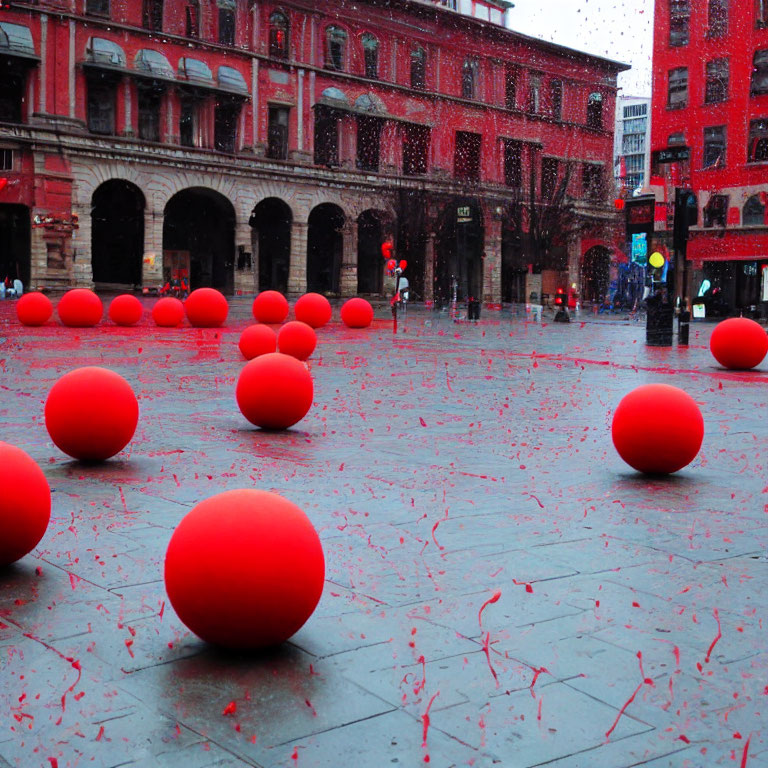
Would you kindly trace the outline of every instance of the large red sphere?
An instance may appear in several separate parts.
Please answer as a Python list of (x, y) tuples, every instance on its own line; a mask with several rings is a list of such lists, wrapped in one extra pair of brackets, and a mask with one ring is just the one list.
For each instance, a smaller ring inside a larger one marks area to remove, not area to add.
[(130, 294), (122, 294), (113, 299), (109, 306), (108, 313), (109, 318), (116, 324), (120, 326), (132, 326), (136, 324), (140, 321), (143, 314), (143, 307), (140, 301), (134, 296)]
[(374, 313), (372, 306), (367, 300), (360, 298), (351, 298), (341, 307), (341, 319), (349, 328), (361, 328), (368, 327), (371, 323), (373, 319)]
[(138, 403), (130, 385), (122, 376), (108, 369), (97, 367), (83, 367), (71, 371), (60, 378), (51, 389), (45, 404), (45, 422), (51, 439), (66, 454), (84, 461), (99, 461), (107, 459), (121, 451), (132, 439), (138, 420)]
[(164, 297), (157, 301), (152, 310), (152, 317), (157, 326), (164, 327), (176, 327), (183, 322), (185, 313), (183, 304), (179, 299), (172, 297)]
[(233, 649), (256, 649), (280, 644), (298, 631), (314, 612), (322, 593), (325, 573), (324, 555), (318, 535), (311, 522), (299, 507), (274, 493), (249, 489), (224, 492), (199, 503), (181, 521), (172, 535), (166, 552), (164, 575), (168, 597), (182, 622), (205, 641)]
[(724, 367), (730, 369), (750, 369), (760, 364), (768, 352), (768, 335), (763, 327), (753, 320), (746, 318), (732, 318), (720, 322), (714, 329), (710, 338), (710, 350), (717, 361)]
[(212, 288), (200, 288), (195, 290), (189, 295), (184, 304), (187, 317), (191, 325), (197, 327), (219, 327), (226, 321), (229, 307), (226, 299), (221, 292)]
[(246, 359), (250, 360), (254, 358), (265, 354), (274, 353), (277, 348), (277, 335), (270, 326), (262, 324), (255, 324), (245, 328), (240, 337), (238, 345), (241, 352)]
[(57, 312), (62, 323), (69, 327), (93, 327), (101, 320), (103, 312), (102, 302), (94, 292), (87, 289), (72, 289), (64, 294), (59, 301), (57, 307)]
[(311, 407), (313, 395), (313, 384), (311, 376), (305, 365), (293, 357), (279, 353), (273, 353), (257, 357), (246, 364), (241, 373), (236, 386), (236, 399), (241, 412), (251, 423), (266, 429), (285, 429), (295, 424), (305, 416)]
[(254, 300), (252, 309), (254, 317), (258, 322), (267, 323), (278, 324), (283, 322), (287, 316), (289, 311), (289, 305), (287, 300), (279, 291), (269, 290), (258, 294)]
[(307, 293), (300, 297), (296, 302), (294, 308), (294, 312), (296, 320), (303, 322), (315, 329), (323, 326), (330, 321), (332, 314), (332, 309), (330, 303), (326, 297), (317, 293)]
[(41, 469), (27, 453), (15, 446), (0, 441), (0, 527), (2, 534), (0, 538), (0, 566), (8, 565), (27, 554), (36, 546), (43, 536), (50, 520), (51, 502), (50, 488)]
[(651, 474), (666, 474), (675, 472), (689, 464), (696, 456), (702, 444), (704, 432), (704, 423), (700, 410), (692, 397), (682, 390), (666, 384), (651, 384), (638, 387), (623, 398), (615, 412), (612, 425), (612, 437), (616, 449), (624, 461), (639, 471)]
[(16, 305), (17, 316), (21, 324), (28, 326), (40, 326), (44, 324), (49, 320), (53, 313), (53, 306), (48, 297), (41, 293), (37, 292), (22, 294)]
[(282, 326), (279, 331), (277, 337), (278, 348), (281, 353), (289, 355), (303, 361), (310, 357), (316, 347), (317, 339), (314, 330), (308, 325), (300, 321), (291, 321)]

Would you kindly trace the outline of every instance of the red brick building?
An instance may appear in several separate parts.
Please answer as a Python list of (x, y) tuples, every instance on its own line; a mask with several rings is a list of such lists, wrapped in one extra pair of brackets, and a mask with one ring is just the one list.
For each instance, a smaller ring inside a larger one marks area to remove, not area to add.
[[(34, 3), (13, 2), (0, 15), (0, 174), (10, 182), (0, 196), (0, 240), (11, 244), (0, 255), (0, 268), (39, 288), (78, 285), (155, 287), (177, 268), (189, 269), (192, 284), (248, 293), (269, 287), (297, 294), (309, 289), (336, 295), (379, 294), (385, 289), (381, 242), (392, 237), (398, 256), (409, 260), (408, 275), (417, 296), (427, 299), (474, 295), (490, 302), (525, 299), (526, 272), (544, 272), (544, 283), (577, 282), (585, 254), (593, 283), (617, 252), (616, 217), (608, 200), (616, 78), (625, 65), (528, 38), (500, 25), (510, 4), (499, 0), (408, 0), (245, 2), (241, 0), (42, 0)], [(580, 228), (553, 238), (545, 259), (522, 246), (529, 216), (512, 216), (511, 200), (546, 209), (565, 176)]]
[(767, 299), (768, 255), (768, 221), (766, 217), (766, 193), (768, 189), (768, 2), (757, 0), (710, 0), (695, 3), (688, 0), (656, 0), (652, 113), (652, 186), (657, 197), (657, 238), (672, 250), (676, 191), (691, 191), (695, 202), (684, 260), (678, 246), (677, 295), (697, 296), (703, 280), (718, 288), (731, 310), (745, 309)]

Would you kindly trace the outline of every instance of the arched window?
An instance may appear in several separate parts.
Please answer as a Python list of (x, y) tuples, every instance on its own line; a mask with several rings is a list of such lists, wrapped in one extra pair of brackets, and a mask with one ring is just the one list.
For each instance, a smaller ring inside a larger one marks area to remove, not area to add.
[(421, 47), (416, 47), (411, 53), (411, 87), (421, 89), (425, 89), (426, 59), (426, 51)]
[(750, 121), (750, 129), (748, 147), (748, 162), (763, 162), (768, 161), (768, 119), (763, 118)]
[(587, 115), (587, 126), (591, 128), (603, 128), (603, 97), (601, 93), (597, 92), (593, 92), (588, 96)]
[(218, 14), (218, 42), (227, 45), (234, 45), (235, 39), (236, 11), (236, 6), (234, 0), (217, 0)]
[(468, 99), (476, 99), (477, 79), (478, 65), (476, 59), (466, 58), (462, 68), (462, 97)]
[(269, 55), (276, 58), (287, 59), (289, 56), (289, 24), (288, 19), (282, 12), (276, 11), (270, 16), (269, 23)]
[(765, 205), (762, 203), (759, 195), (752, 195), (746, 202), (743, 207), (742, 214), (742, 225), (763, 225), (765, 222)]
[(365, 77), (373, 79), (378, 79), (378, 52), (379, 44), (377, 38), (373, 35), (365, 32), (362, 36), (362, 43), (364, 55)]
[(347, 35), (343, 29), (335, 26), (329, 26), (326, 31), (326, 67), (333, 70), (340, 71), (344, 71)]

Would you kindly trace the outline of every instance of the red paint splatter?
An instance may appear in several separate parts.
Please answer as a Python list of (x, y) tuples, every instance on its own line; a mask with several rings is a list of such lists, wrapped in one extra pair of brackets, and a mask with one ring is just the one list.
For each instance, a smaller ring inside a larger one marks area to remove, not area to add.
[(482, 604), (478, 612), (478, 618), (479, 626), (482, 627), (482, 614), (485, 608), (490, 604), (496, 603), (500, 599), (501, 595), (501, 590), (497, 590), (493, 595)]
[(740, 768), (746, 768), (748, 759), (748, 752), (751, 739), (751, 733), (744, 746)]
[(231, 701), (230, 703), (226, 705), (221, 714), (224, 716), (234, 715), (237, 710), (237, 705), (235, 701)]
[(717, 608), (713, 608), (713, 615), (717, 623), (717, 634), (710, 645), (707, 652), (705, 659), (705, 663), (709, 663), (713, 649), (722, 637), (721, 624)]
[(499, 687), (499, 683), (497, 674), (491, 662), (490, 655), (490, 633), (486, 631), (483, 641), (482, 648), (487, 660), (488, 665), (494, 679), (497, 688)]
[(438, 690), (431, 698), (424, 713), (421, 718), (423, 725), (423, 738), (422, 747), (426, 749), (428, 732), (430, 724), (430, 718), (429, 713), (434, 701), (440, 692)]

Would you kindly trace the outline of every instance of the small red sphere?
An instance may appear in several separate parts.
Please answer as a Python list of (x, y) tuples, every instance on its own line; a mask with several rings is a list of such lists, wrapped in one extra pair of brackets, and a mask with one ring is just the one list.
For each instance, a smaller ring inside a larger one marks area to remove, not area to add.
[(0, 441), (0, 528), (2, 532), (0, 539), (0, 567), (14, 562), (30, 552), (41, 540), (47, 528), (50, 519), (51, 503), (51, 495), (48, 483), (41, 469), (29, 455), (18, 447)]
[(360, 298), (351, 298), (341, 307), (341, 319), (349, 328), (364, 328), (369, 326), (373, 320), (374, 312), (372, 306), (367, 300)]
[(109, 306), (108, 315), (111, 320), (116, 324), (120, 326), (132, 326), (136, 324), (140, 321), (143, 314), (143, 308), (141, 302), (134, 296), (130, 294), (122, 294), (113, 299)]
[(164, 327), (176, 327), (182, 323), (185, 313), (183, 304), (179, 299), (172, 297), (164, 297), (157, 301), (152, 310), (152, 317), (157, 326)]
[(287, 300), (279, 291), (269, 290), (258, 294), (254, 300), (252, 310), (254, 318), (259, 322), (265, 323), (278, 324), (283, 322), (287, 316), (289, 311), (289, 305)]
[(108, 369), (97, 367), (83, 367), (71, 371), (60, 378), (51, 389), (45, 404), (45, 421), (50, 437), (60, 450), (74, 458), (85, 461), (102, 461), (120, 452), (132, 440), (138, 421), (138, 403), (130, 385), (122, 376)]
[(264, 429), (285, 429), (299, 422), (307, 413), (312, 404), (313, 392), (313, 384), (311, 376), (305, 365), (293, 357), (279, 353), (273, 353), (260, 356), (247, 363), (241, 373), (236, 386), (236, 399), (241, 412), (252, 423)]
[(399, 263), (399, 268), (404, 271), (407, 267), (407, 261), (405, 260), (401, 260)]
[(20, 323), (26, 326), (42, 326), (49, 320), (53, 313), (53, 306), (48, 297), (41, 293), (37, 292), (22, 294), (16, 305), (17, 316)]
[(689, 464), (696, 456), (702, 444), (704, 432), (704, 423), (700, 410), (692, 397), (682, 390), (666, 384), (651, 384), (638, 387), (622, 399), (614, 414), (612, 425), (612, 438), (617, 451), (623, 460), (638, 471), (651, 474), (667, 474), (675, 472)]
[(768, 352), (768, 335), (763, 327), (753, 320), (746, 318), (732, 318), (720, 322), (713, 330), (710, 339), (710, 350), (715, 359), (724, 367), (730, 369), (740, 369), (744, 370), (753, 368), (761, 363)]
[(226, 321), (229, 307), (226, 299), (221, 292), (212, 288), (200, 288), (193, 291), (186, 300), (184, 306), (189, 323), (195, 327), (220, 327)]
[(317, 341), (316, 335), (313, 329), (307, 324), (300, 321), (291, 321), (282, 326), (279, 331), (277, 337), (278, 348), (281, 353), (289, 355), (303, 361), (310, 357), (315, 349)]
[(310, 520), (298, 506), (276, 494), (258, 490), (244, 489), (225, 492), (200, 502), (180, 522), (171, 536), (165, 559), (164, 578), (169, 600), (183, 623), (193, 632), (207, 642), (234, 649), (258, 649), (282, 643), (300, 629), (314, 612), (322, 593), (325, 574), (325, 560), (320, 539)]
[(247, 327), (242, 333), (238, 345), (241, 352), (246, 359), (250, 360), (265, 354), (274, 353), (277, 348), (277, 336), (270, 326), (262, 324), (255, 324)]
[(102, 302), (94, 292), (87, 289), (72, 289), (64, 294), (58, 302), (57, 312), (63, 325), (70, 327), (93, 327), (101, 320), (103, 312)]
[(330, 303), (326, 297), (317, 293), (307, 293), (300, 297), (296, 302), (294, 309), (294, 313), (296, 320), (303, 322), (315, 329), (319, 328), (325, 325), (330, 321), (332, 314), (332, 309)]

